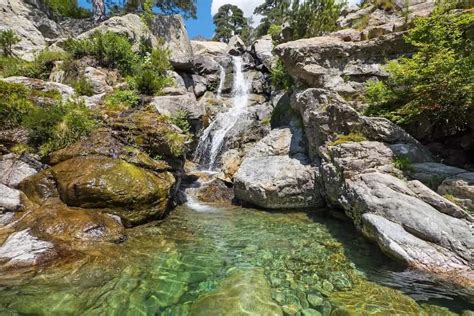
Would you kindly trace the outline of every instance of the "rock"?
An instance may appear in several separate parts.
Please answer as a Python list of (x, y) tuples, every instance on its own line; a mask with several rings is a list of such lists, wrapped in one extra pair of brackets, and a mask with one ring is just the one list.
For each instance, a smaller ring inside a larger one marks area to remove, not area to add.
[(17, 56), (27, 60), (33, 60), (36, 52), (46, 48), (49, 44), (64, 33), (63, 29), (55, 22), (48, 18), (46, 14), (30, 5), (24, 1), (18, 0), (5, 0), (0, 3), (0, 30), (13, 30), (21, 41), (13, 46), (13, 53)]
[(410, 163), (417, 163), (432, 162), (433, 160), (429, 152), (418, 145), (414, 144), (394, 144), (389, 146), (395, 155), (395, 156), (407, 158)]
[(86, 67), (83, 74), (85, 79), (89, 81), (92, 85), (94, 94), (100, 94), (112, 92), (113, 88), (108, 82), (111, 78), (111, 77), (108, 71), (104, 71), (90, 66)]
[(268, 156), (266, 157), (252, 157), (244, 159), (237, 174), (234, 177), (234, 191), (235, 195), (238, 199), (266, 209), (281, 209), (296, 208), (321, 207), (324, 203), (316, 182), (316, 176), (317, 170), (306, 161), (302, 161), (286, 156)]
[(19, 83), (24, 85), (31, 89), (40, 91), (45, 92), (58, 91), (62, 97), (63, 100), (65, 101), (69, 99), (74, 96), (75, 90), (71, 87), (64, 84), (49, 81), (45, 81), (38, 79), (29, 78), (25, 77), (15, 76), (16, 77), (11, 77), (0, 79), (7, 82), (14, 83)]
[(50, 199), (41, 205), (39, 209), (31, 212), (21, 219), (21, 223), (16, 225), (16, 228), (25, 226), (31, 229), (36, 235), (49, 240), (57, 240), (69, 242), (74, 241), (100, 241), (117, 242), (125, 240), (125, 232), (121, 222), (120, 217), (109, 214), (97, 212), (92, 212), (89, 210), (74, 208), (70, 208), (61, 203), (58, 199)]
[(19, 268), (40, 265), (44, 264), (58, 257), (58, 253), (55, 248), (54, 244), (50, 242), (42, 240), (32, 235), (31, 229), (24, 229), (24, 230), (11, 234), (0, 248), (0, 261), (4, 261), (6, 266), (10, 268)]
[(271, 70), (273, 67), (275, 62), (275, 58), (272, 52), (273, 50), (273, 43), (272, 39), (270, 35), (266, 35), (259, 39), (254, 42), (252, 46), (252, 50), (255, 55), (261, 63), (265, 66), (267, 70)]
[(302, 312), (303, 316), (322, 316), (322, 315), (319, 311), (309, 308), (302, 310)]
[[(443, 272), (450, 271), (450, 278), (457, 278), (459, 283), (472, 286), (474, 279), (474, 274), (470, 268), (458, 257), (453, 256), (450, 252), (442, 248), (437, 247), (430, 243), (414, 236), (401, 226), (379, 215), (366, 213), (362, 217), (364, 227), (363, 231), (365, 235), (376, 242), (385, 253), (402, 261), (414, 267), (435, 272)], [(435, 260), (435, 265), (432, 264)]]
[(85, 157), (76, 157), (58, 164), (50, 170), (56, 182), (61, 200), (69, 206), (73, 206), (85, 208), (111, 208), (110, 212), (121, 217), (126, 225), (142, 223), (151, 218), (158, 218), (163, 216), (167, 208), (169, 199), (175, 183), (174, 177), (168, 172), (157, 174), (147, 171), (121, 160), (98, 156), (89, 156)]
[(194, 93), (197, 98), (201, 97), (207, 90), (207, 85), (208, 83), (206, 78), (202, 76), (196, 75), (192, 75), (192, 77), (194, 88)]
[(28, 134), (29, 134), (27, 129), (19, 127), (19, 128), (10, 129), (6, 130), (0, 130), (0, 143), (8, 147), (12, 147), (18, 144), (27, 144), (28, 140)]
[(360, 31), (353, 29), (344, 29), (331, 33), (331, 35), (337, 37), (342, 40), (346, 42), (357, 42), (362, 40), (362, 35)]
[(13, 154), (9, 154), (4, 156), (0, 157), (0, 183), (13, 188), (16, 188), (20, 182), (24, 180), (24, 179), (37, 173), (37, 170), (29, 165), (29, 164), (21, 160), (20, 157)]
[(226, 278), (217, 289), (199, 298), (193, 304), (191, 308), (190, 315), (196, 316), (203, 315), (235, 315), (250, 314), (266, 316), (275, 315), (283, 315), (281, 308), (272, 301), (270, 288), (261, 269), (248, 270), (250, 271), (237, 272)]
[(138, 15), (132, 13), (121, 16), (115, 16), (108, 19), (103, 22), (98, 26), (87, 31), (79, 35), (78, 38), (81, 39), (88, 38), (96, 32), (102, 32), (100, 33), (111, 32), (116, 33), (125, 36), (130, 40), (133, 45), (134, 50), (138, 51), (140, 43), (142, 38), (149, 41), (153, 45), (151, 46), (156, 46), (158, 43), (154, 35), (142, 21)]
[(204, 75), (215, 74), (219, 72), (219, 64), (212, 58), (206, 55), (196, 55), (195, 53), (194, 60), (194, 65), (196, 69), (199, 74)]
[(235, 174), (238, 170), (241, 164), (242, 160), (242, 154), (239, 150), (235, 149), (231, 149), (223, 153), (221, 160), (222, 162), (221, 173), (220, 177), (225, 181), (233, 182), (233, 178)]
[(470, 212), (474, 214), (474, 173), (470, 172), (466, 172), (468, 173), (463, 173), (452, 176), (445, 179), (438, 188), (438, 192), (441, 194), (453, 196), (456, 204), (461, 206)]
[(10, 188), (9, 187), (5, 185), (0, 183), (0, 211), (11, 211), (13, 212), (21, 210), (23, 207), (23, 205), (21, 201), (21, 192), (17, 190)]
[(445, 165), (440, 163), (432, 162), (427, 162), (423, 163), (415, 163), (411, 164), (408, 173), (411, 178), (418, 180), (422, 182), (431, 188), (437, 189), (440, 184), (448, 177), (454, 176), (462, 173), (466, 173), (467, 171), (463, 169), (455, 167)]
[[(420, 199), (429, 204), (441, 212), (457, 218), (462, 218), (469, 217), (469, 214), (463, 210), (463, 209), (447, 199), (437, 194), (420, 182), (420, 181), (415, 180), (408, 182), (408, 186)], [(474, 219), (469, 219), (473, 221)]]
[(305, 154), (306, 150), (306, 144), (301, 129), (297, 128), (284, 127), (282, 128), (274, 129), (251, 149), (247, 155), (249, 157), (283, 156), (286, 155), (291, 156), (295, 156), (299, 154)]
[(164, 40), (165, 45), (170, 51), (170, 61), (174, 68), (180, 70), (191, 70), (193, 66), (193, 50), (189, 40), (182, 15), (173, 15), (169, 16), (159, 15), (155, 15), (150, 27), (151, 31), (156, 37)]
[(212, 41), (200, 41), (192, 40), (191, 43), (193, 51), (195, 55), (203, 55), (205, 54), (217, 56), (215, 55), (221, 55), (226, 53), (227, 45), (228, 44), (220, 42)]
[(227, 47), (227, 53), (234, 56), (238, 56), (242, 55), (245, 51), (245, 44), (240, 38), (238, 35), (234, 35), (229, 41)]
[(324, 300), (322, 296), (318, 294), (308, 294), (307, 297), (308, 303), (309, 303), (311, 307), (318, 308), (323, 305)]

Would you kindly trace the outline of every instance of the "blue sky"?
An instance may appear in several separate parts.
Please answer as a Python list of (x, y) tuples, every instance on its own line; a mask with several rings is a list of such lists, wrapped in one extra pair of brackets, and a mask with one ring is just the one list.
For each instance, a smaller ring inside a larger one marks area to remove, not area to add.
[[(235, 4), (241, 8), (246, 16), (250, 16), (253, 12), (254, 8), (264, 1), (262, 0), (197, 0), (197, 19), (190, 19), (186, 21), (187, 30), (190, 38), (193, 38), (197, 36), (203, 36), (207, 38), (212, 38), (214, 31), (214, 27), (212, 19), (212, 15), (216, 13), (217, 9), (222, 5), (228, 3)], [(90, 8), (91, 6), (88, 0), (78, 0), (80, 6)], [(349, 0), (348, 3), (358, 3), (360, 0)]]

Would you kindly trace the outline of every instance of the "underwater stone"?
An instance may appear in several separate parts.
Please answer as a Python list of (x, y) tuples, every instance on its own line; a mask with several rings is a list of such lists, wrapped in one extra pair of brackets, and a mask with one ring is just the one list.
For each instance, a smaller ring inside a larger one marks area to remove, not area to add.
[(322, 315), (319, 311), (309, 308), (302, 310), (303, 316), (320, 316)]
[(308, 294), (307, 297), (308, 303), (309, 301), (310, 306), (315, 307), (317, 307), (323, 305), (324, 299), (323, 301), (323, 297), (318, 294)]

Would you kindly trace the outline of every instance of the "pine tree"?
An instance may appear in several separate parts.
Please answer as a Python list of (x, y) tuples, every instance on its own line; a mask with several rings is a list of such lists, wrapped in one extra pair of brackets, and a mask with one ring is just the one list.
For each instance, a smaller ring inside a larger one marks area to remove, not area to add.
[(249, 27), (247, 19), (244, 17), (243, 12), (240, 8), (234, 5), (226, 4), (228, 5), (221, 6), (216, 14), (214, 15), (213, 20), (216, 27), (214, 38), (217, 41), (228, 42), (232, 36), (237, 35), (244, 33)]

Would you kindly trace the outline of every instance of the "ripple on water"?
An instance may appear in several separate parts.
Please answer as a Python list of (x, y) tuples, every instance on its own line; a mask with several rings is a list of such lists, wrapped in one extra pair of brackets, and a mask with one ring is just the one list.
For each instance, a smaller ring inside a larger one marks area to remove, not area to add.
[[(304, 315), (449, 315), (449, 310), (429, 304), (433, 302), (459, 310), (471, 308), (465, 300), (461, 299), (455, 290), (442, 288), (437, 283), (424, 282), (389, 262), (372, 246), (367, 243), (346, 224), (312, 217), (305, 213), (270, 213), (240, 208), (213, 208), (204, 212), (185, 206), (176, 209), (165, 221), (128, 230), (129, 238), (124, 244), (100, 246), (94, 243), (94, 255), (86, 255), (83, 260), (47, 270), (34, 276), (1, 279), (0, 314), (29, 314), (134, 315), (141, 314), (182, 315), (193, 314), (214, 315), (221, 309), (226, 316), (238, 312), (236, 300), (240, 298), (242, 305), (254, 311), (254, 315), (277, 315), (282, 312)], [(396, 289), (401, 289), (413, 295), (414, 299)], [(258, 295), (244, 295), (254, 290)], [(415, 299), (428, 303), (422, 306)]]

